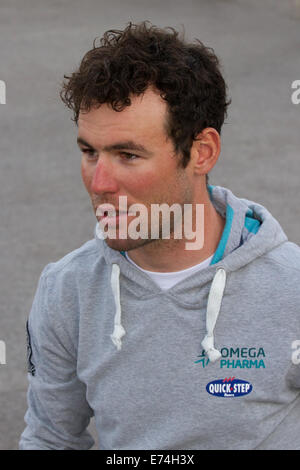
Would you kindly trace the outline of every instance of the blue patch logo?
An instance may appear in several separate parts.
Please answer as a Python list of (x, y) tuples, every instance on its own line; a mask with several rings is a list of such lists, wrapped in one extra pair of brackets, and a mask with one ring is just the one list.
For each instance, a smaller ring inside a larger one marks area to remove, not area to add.
[(248, 382), (244, 380), (238, 379), (234, 377), (230, 377), (224, 379), (216, 380), (208, 383), (206, 387), (207, 392), (212, 395), (220, 397), (237, 397), (249, 394), (252, 390), (252, 385)]

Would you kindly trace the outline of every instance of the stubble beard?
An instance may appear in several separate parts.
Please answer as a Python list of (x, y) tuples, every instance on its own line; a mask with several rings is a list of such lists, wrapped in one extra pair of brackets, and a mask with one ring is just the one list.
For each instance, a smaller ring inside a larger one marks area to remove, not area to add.
[(179, 169), (178, 176), (174, 185), (175, 193), (179, 194), (177, 199), (170, 200), (170, 194), (162, 195), (158, 198), (147, 205), (148, 223), (148, 238), (143, 238), (133, 239), (129, 237), (127, 223), (127, 238), (125, 239), (118, 238), (118, 226), (116, 230), (116, 238), (110, 238), (107, 236), (104, 240), (108, 247), (117, 251), (129, 251), (138, 249), (146, 246), (151, 245), (151, 249), (156, 250), (162, 247), (167, 248), (176, 248), (177, 245), (182, 243), (182, 239), (174, 239), (175, 229), (180, 229), (180, 225), (176, 222), (173, 214), (170, 220), (170, 238), (163, 238), (163, 231), (162, 214), (159, 215), (158, 237), (154, 238), (151, 238), (151, 204), (167, 204), (171, 206), (174, 204), (179, 204), (181, 208), (182, 218), (181, 230), (183, 234), (183, 224), (184, 204), (192, 204), (193, 200), (193, 193), (188, 180), (185, 176), (184, 170)]

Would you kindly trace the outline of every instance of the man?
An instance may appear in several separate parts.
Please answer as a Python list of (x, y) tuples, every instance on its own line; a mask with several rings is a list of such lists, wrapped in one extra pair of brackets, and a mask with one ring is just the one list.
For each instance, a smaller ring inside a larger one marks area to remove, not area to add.
[[(78, 129), (78, 144), (82, 154), (81, 173), (97, 218), (95, 238), (55, 263), (47, 265), (41, 276), (27, 325), (29, 378), (27, 425), (20, 439), (20, 449), (89, 449), (94, 443), (86, 428), (94, 415), (101, 449), (300, 449), (300, 372), (299, 368), (300, 332), (300, 249), (288, 240), (279, 224), (263, 206), (234, 196), (228, 189), (207, 185), (207, 175), (217, 162), (220, 151), (220, 134), (227, 107), (226, 88), (215, 54), (201, 43), (187, 44), (173, 29), (163, 30), (144, 22), (138, 25), (129, 24), (124, 31), (109, 31), (84, 57), (77, 71), (65, 79), (61, 94), (64, 103), (73, 110)], [(151, 209), (164, 205), (181, 209), (181, 214), (174, 212), (168, 237), (164, 236), (164, 215), (156, 219)], [(203, 223), (198, 223), (199, 208), (203, 208)], [(140, 219), (136, 210), (137, 204), (143, 214)]]

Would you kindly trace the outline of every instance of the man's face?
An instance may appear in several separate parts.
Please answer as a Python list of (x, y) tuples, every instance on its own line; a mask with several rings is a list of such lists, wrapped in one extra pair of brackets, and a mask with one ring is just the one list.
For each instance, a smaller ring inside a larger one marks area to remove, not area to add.
[[(149, 226), (150, 227), (151, 204), (159, 204), (166, 203), (171, 206), (174, 202), (181, 205), (193, 203), (193, 181), (191, 168), (181, 168), (179, 162), (179, 156), (174, 154), (173, 143), (167, 138), (164, 127), (167, 105), (155, 90), (148, 88), (144, 95), (132, 97), (130, 106), (119, 112), (114, 111), (109, 105), (104, 104), (97, 108), (93, 108), (87, 113), (80, 113), (78, 121), (78, 144), (82, 152), (81, 170), (83, 181), (91, 199), (95, 213), (99, 205), (106, 204), (112, 204), (118, 213), (120, 196), (126, 196), (128, 209), (133, 204), (142, 204), (147, 207)], [(128, 251), (152, 242), (150, 235), (148, 239), (122, 239), (118, 237), (118, 229), (120, 220), (118, 216), (114, 221), (117, 229), (117, 235), (116, 239), (106, 238), (106, 242), (112, 249)], [(134, 217), (129, 215), (126, 220), (127, 226)]]

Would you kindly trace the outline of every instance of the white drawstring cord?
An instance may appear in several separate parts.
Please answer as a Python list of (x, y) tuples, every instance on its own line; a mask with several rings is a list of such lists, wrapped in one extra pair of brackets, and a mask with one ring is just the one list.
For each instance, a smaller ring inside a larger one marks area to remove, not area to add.
[(120, 351), (122, 344), (121, 338), (127, 333), (121, 324), (121, 315), (120, 292), (120, 286), (119, 282), (120, 270), (119, 266), (116, 264), (112, 264), (111, 280), (111, 284), (112, 290), (114, 297), (116, 309), (114, 320), (114, 331), (110, 336), (114, 344)]
[(223, 294), (225, 288), (226, 280), (226, 272), (223, 268), (219, 268), (216, 273), (213, 280), (210, 290), (208, 300), (206, 314), (206, 327), (207, 333), (201, 344), (205, 351), (210, 361), (214, 362), (221, 358), (221, 353), (214, 346), (214, 334), (213, 334), (215, 326), (220, 310)]

